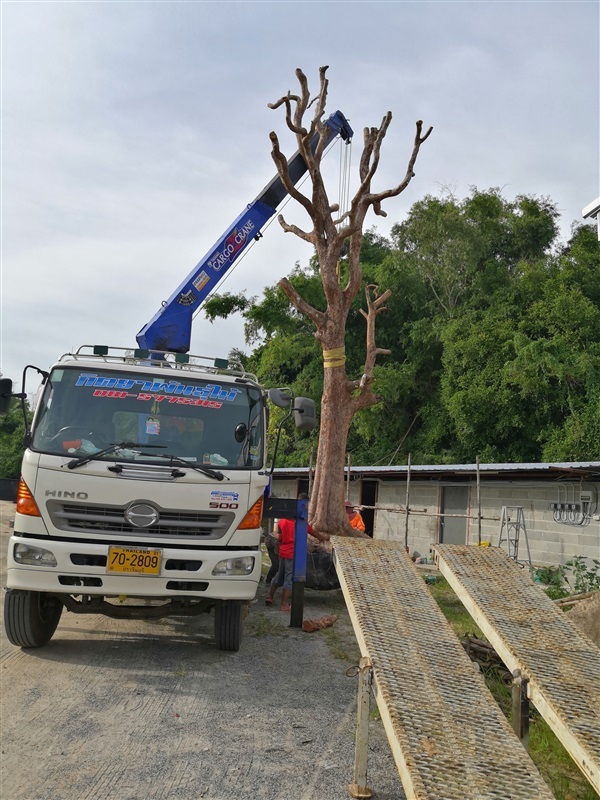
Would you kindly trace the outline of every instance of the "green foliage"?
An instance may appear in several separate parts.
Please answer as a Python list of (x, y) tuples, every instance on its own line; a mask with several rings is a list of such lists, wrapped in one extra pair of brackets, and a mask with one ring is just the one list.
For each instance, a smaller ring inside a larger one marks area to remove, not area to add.
[(596, 559), (591, 559), (591, 566), (589, 560), (581, 556), (577, 556), (566, 562), (565, 566), (567, 573), (567, 578), (572, 585), (576, 594), (599, 590), (600, 588), (600, 560)]
[[(364, 234), (361, 263), (365, 283), (392, 290), (386, 313), (377, 316), (376, 346), (391, 350), (391, 355), (377, 357), (375, 390), (382, 400), (354, 417), (347, 438), (353, 464), (405, 464), (410, 452), (414, 463), (490, 462), (590, 460), (600, 452), (600, 248), (592, 225), (574, 225), (569, 243), (557, 242), (557, 209), (549, 199), (521, 196), (507, 201), (498, 189), (474, 190), (462, 201), (448, 193), (416, 202), (403, 222), (392, 227), (390, 240), (371, 230)], [(298, 394), (320, 399), (323, 381), (322, 353), (311, 322), (297, 312), (278, 286), (266, 287), (261, 300), (226, 295), (208, 304), (212, 319), (238, 311), (244, 316), (247, 343), (254, 347), (245, 364), (267, 386), (289, 386)], [(359, 293), (350, 311), (346, 332), (347, 375), (354, 380), (362, 375), (366, 350), (363, 293)], [(309, 303), (322, 310), (326, 302), (315, 257), (307, 267), (295, 266), (289, 280)], [(283, 437), (281, 464), (306, 465), (317, 435)], [(340, 281), (345, 281), (345, 261), (340, 259)]]
[(529, 747), (530, 756), (551, 788), (556, 800), (597, 800), (597, 794), (548, 725), (536, 712), (532, 710), (530, 726)]
[(204, 312), (207, 319), (212, 322), (217, 318), (224, 318), (235, 312), (245, 312), (257, 298), (246, 298), (245, 294), (234, 295), (230, 293), (226, 293), (222, 295), (216, 295), (207, 300), (203, 307)]
[(577, 554), (563, 566), (538, 568), (535, 573), (536, 581), (546, 586), (545, 591), (551, 599), (558, 599), (574, 594), (584, 593), (600, 589), (600, 559), (589, 559)]
[(441, 576), (434, 583), (428, 584), (430, 591), (444, 615), (459, 639), (463, 639), (466, 635), (472, 635), (483, 640), (483, 634), (451, 587), (447, 580)]
[(0, 416), (0, 479), (19, 479), (21, 472), (21, 465), (24, 449), (24, 427), (23, 414), (20, 401), (13, 399), (8, 414)]
[(536, 582), (541, 583), (544, 587), (544, 591), (552, 600), (563, 598), (568, 596), (569, 592), (565, 585), (565, 568), (561, 565), (554, 567), (548, 567), (538, 568), (535, 572), (535, 578)]

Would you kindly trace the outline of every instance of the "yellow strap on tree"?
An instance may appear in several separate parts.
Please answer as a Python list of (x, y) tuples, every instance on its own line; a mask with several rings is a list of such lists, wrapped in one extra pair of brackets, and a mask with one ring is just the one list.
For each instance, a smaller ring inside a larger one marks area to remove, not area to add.
[(330, 350), (323, 350), (324, 367), (329, 368), (343, 366), (346, 360), (345, 353), (345, 349), (344, 346)]

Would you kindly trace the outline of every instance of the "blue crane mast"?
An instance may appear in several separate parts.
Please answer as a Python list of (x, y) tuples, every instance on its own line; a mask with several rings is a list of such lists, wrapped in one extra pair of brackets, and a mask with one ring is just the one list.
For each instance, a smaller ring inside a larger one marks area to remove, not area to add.
[[(266, 223), (276, 212), (276, 208), (288, 194), (279, 176), (275, 176), (253, 202), (248, 205), (208, 253), (204, 256), (153, 317), (139, 332), (136, 337), (139, 347), (151, 351), (189, 352), (193, 314), (203, 303), (250, 242), (261, 237), (260, 231)], [(347, 144), (352, 139), (353, 131), (345, 117), (340, 111), (336, 111), (324, 122), (328, 129), (327, 146), (338, 134)], [(307, 171), (307, 166), (299, 150), (288, 162), (290, 178), (295, 185)], [(320, 136), (317, 132), (310, 141), (311, 151), (315, 151)]]

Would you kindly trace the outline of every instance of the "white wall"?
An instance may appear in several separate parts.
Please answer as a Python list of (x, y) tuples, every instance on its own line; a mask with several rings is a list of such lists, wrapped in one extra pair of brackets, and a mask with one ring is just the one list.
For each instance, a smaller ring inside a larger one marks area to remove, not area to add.
[[(568, 484), (554, 480), (492, 481), (482, 476), (480, 484), (481, 521), (481, 539), (498, 545), (502, 507), (522, 507), (532, 560), (535, 565), (548, 566), (563, 564), (575, 556), (600, 559), (600, 509), (596, 508), (596, 517), (584, 526), (575, 526), (554, 521), (550, 503), (569, 501), (578, 497), (578, 483)], [(473, 518), (466, 521), (466, 544), (476, 544), (478, 539), (476, 482), (462, 483), (448, 481), (420, 480), (413, 475), (410, 484), (410, 512), (408, 520), (408, 546), (412, 554), (415, 550), (425, 557), (429, 557), (431, 545), (439, 541), (439, 517), (443, 486), (469, 486), (468, 512)], [(398, 480), (379, 481), (378, 498), (375, 513), (374, 538), (404, 542), (406, 519), (404, 508), (406, 500), (406, 483), (404, 476)], [(273, 495), (283, 498), (296, 498), (297, 478), (281, 479), (274, 477)], [(360, 482), (354, 480), (351, 484), (350, 501), (359, 505)], [(525, 539), (522, 534), (519, 546), (519, 560), (526, 560), (527, 554)], [(600, 482), (584, 485), (591, 487), (600, 499)]]
[[(502, 506), (523, 508), (526, 530), (533, 564), (548, 566), (562, 564), (577, 555), (600, 559), (600, 518), (596, 508), (596, 519), (589, 520), (587, 526), (571, 525), (554, 520), (550, 503), (565, 501), (565, 488), (552, 481), (502, 481), (487, 482), (482, 478), (480, 486), (481, 520), (481, 539), (498, 545)], [(427, 557), (431, 545), (439, 540), (439, 515), (443, 486), (460, 484), (445, 482), (420, 482), (411, 477), (408, 540), (410, 551), (416, 550)], [(405, 505), (406, 485), (403, 480), (396, 482), (380, 482), (374, 538), (389, 539), (405, 542), (405, 511), (389, 511), (385, 507)], [(476, 484), (472, 483), (469, 487), (469, 513), (473, 518), (466, 521), (466, 544), (476, 544), (478, 537)], [(526, 559), (527, 553), (525, 538), (521, 535), (519, 546), (519, 559)], [(600, 483), (591, 484), (600, 496)]]

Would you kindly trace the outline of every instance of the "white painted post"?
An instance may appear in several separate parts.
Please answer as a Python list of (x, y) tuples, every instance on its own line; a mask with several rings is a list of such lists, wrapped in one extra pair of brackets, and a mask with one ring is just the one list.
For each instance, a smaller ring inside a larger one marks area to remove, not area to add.
[(527, 692), (527, 679), (522, 677), (520, 670), (516, 669), (512, 671), (513, 678), (512, 691), (512, 726), (514, 731), (521, 741), (527, 751), (529, 748), (529, 704)]
[(353, 783), (347, 786), (350, 795), (354, 798), (371, 798), (373, 794), (372, 790), (367, 787), (367, 768), (370, 696), (372, 685), (372, 665), (369, 657), (361, 657), (357, 671), (359, 680), (356, 737), (354, 774)]

